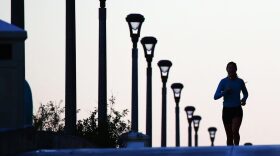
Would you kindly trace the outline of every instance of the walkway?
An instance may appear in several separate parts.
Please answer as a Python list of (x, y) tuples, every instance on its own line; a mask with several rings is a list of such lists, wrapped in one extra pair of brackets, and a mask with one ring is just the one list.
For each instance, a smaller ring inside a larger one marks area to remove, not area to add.
[(246, 146), (228, 147), (224, 146), (210, 147), (190, 147), (192, 148), (185, 147), (177, 148), (173, 147), (167, 148), (152, 148), (130, 149), (75, 149), (53, 150), (39, 150), (19, 155), (22, 156), (280, 156), (280, 145), (264, 145), (260, 146)]

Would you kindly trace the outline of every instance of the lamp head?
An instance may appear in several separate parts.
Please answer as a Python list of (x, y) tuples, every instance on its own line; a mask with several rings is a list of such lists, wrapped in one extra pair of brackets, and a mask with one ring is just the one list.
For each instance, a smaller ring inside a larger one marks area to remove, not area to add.
[(168, 78), (170, 67), (172, 66), (172, 62), (168, 60), (160, 60), (158, 63), (159, 69), (160, 67), (161, 76), (163, 83), (166, 83)]
[(179, 103), (181, 95), (181, 92), (183, 88), (184, 87), (182, 83), (173, 83), (171, 86), (172, 89), (174, 94), (175, 102), (178, 103)]
[(195, 107), (191, 106), (187, 106), (186, 108), (185, 106), (185, 112), (186, 110), (187, 117), (189, 124), (191, 124), (193, 116), (194, 110), (195, 112)]
[(105, 8), (105, 4), (106, 0), (99, 0), (100, 2), (100, 8)]
[(154, 52), (155, 46), (157, 42), (157, 39), (155, 37), (147, 36), (148, 37), (144, 37), (141, 39), (141, 43), (143, 46), (146, 60), (149, 62), (151, 62), (154, 56)]
[(217, 129), (216, 127), (211, 127), (207, 129), (209, 130), (208, 131), (211, 139), (214, 139), (215, 137), (215, 136)]
[(132, 39), (133, 42), (137, 42), (140, 35), (141, 28), (142, 24), (143, 23), (145, 19), (143, 15), (139, 14), (129, 14), (126, 18), (126, 20), (128, 23), (130, 31), (130, 35)]
[(198, 131), (199, 125), (202, 118), (200, 117), (202, 116), (194, 115), (192, 119), (195, 131)]

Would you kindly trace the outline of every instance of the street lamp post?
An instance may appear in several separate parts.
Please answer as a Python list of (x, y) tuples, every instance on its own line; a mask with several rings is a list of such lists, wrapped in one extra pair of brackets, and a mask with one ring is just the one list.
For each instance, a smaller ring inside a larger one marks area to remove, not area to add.
[(192, 145), (192, 129), (191, 125), (194, 111), (195, 111), (195, 107), (191, 106), (187, 106), (186, 108), (185, 106), (185, 110), (186, 112), (189, 125), (188, 130), (188, 146), (191, 147)]
[(161, 136), (161, 145), (162, 147), (166, 147), (166, 121), (167, 123), (166, 116), (166, 89), (166, 85), (169, 73), (170, 67), (172, 66), (172, 62), (168, 60), (160, 60), (158, 63), (158, 65), (160, 69), (161, 77), (163, 85), (162, 90), (162, 126), (161, 131), (162, 129)]
[(176, 117), (176, 147), (179, 147), (180, 145), (180, 124), (179, 120), (180, 122), (179, 117), (179, 103), (181, 96), (181, 92), (183, 88), (183, 84), (179, 83), (173, 83), (171, 86), (172, 89), (174, 94), (174, 97), (176, 105), (175, 109)]
[(211, 146), (214, 146), (214, 142), (217, 129), (216, 127), (212, 127), (208, 128), (208, 130), (210, 137), (211, 142)]
[(130, 31), (130, 36), (133, 44), (132, 53), (132, 102), (132, 118), (131, 116), (132, 124), (132, 131), (138, 132), (138, 52), (137, 43), (140, 36), (140, 33), (142, 24), (144, 21), (145, 20), (143, 16), (139, 14), (129, 14), (126, 18), (126, 20), (128, 23)]
[(198, 145), (198, 133), (197, 135), (198, 131), (200, 122), (202, 118), (200, 116), (196, 115), (194, 116), (193, 117), (193, 122), (195, 133), (195, 147), (199, 146)]
[(67, 134), (74, 135), (76, 131), (76, 78), (76, 41), (75, 10), (75, 0), (67, 0), (66, 3), (66, 73), (65, 77), (66, 81), (65, 88), (65, 131)]
[(24, 20), (25, 22), (24, 15), (25, 15), (24, 8), (24, 0), (11, 0), (11, 23), (23, 29), (25, 28), (25, 24)]
[(99, 133), (102, 138), (106, 138), (102, 144), (105, 146), (107, 145), (106, 140), (108, 140), (108, 133), (107, 112), (107, 70), (106, 49), (106, 0), (100, 0), (99, 17), (99, 51), (98, 80), (98, 129)]
[[(25, 17), (24, 19), (25, 11), (24, 7), (25, 5), (24, 0), (11, 0), (11, 24), (15, 25), (20, 28), (25, 29)], [(32, 102), (24, 106), (24, 118), (21, 118), (21, 120), (24, 120), (24, 124), (28, 125), (32, 125)], [(25, 44), (24, 42), (22, 48), (21, 46), (24, 55), (25, 53)], [(28, 87), (29, 85), (28, 83), (25, 79), (25, 85), (26, 83)]]
[(157, 40), (157, 39), (153, 37), (145, 37), (141, 39), (142, 46), (143, 45), (145, 57), (147, 62), (147, 80), (146, 105), (146, 135), (148, 135), (150, 139), (149, 138), (148, 145), (150, 147), (152, 147), (152, 67), (151, 65), (154, 54), (155, 44), (156, 46)]

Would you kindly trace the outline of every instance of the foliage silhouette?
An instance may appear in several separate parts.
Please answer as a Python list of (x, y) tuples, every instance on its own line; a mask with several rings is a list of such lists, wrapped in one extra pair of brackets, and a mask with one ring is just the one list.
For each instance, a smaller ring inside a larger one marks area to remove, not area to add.
[(59, 103), (59, 104), (56, 104), (55, 101), (50, 101), (45, 104), (43, 104), (41, 103), (37, 112), (36, 115), (33, 115), (33, 125), (36, 130), (43, 131), (62, 132), (64, 128), (64, 118), (61, 117), (62, 113), (63, 115), (65, 111), (65, 107), (61, 108), (60, 103), (61, 105), (62, 101), (62, 99)]
[[(64, 118), (60, 117), (65, 113), (65, 107), (61, 108), (60, 105), (63, 102), (61, 101), (57, 106), (54, 101), (50, 101), (45, 104), (41, 104), (37, 112), (33, 117), (33, 125), (36, 130), (43, 131), (51, 131), (59, 133), (63, 131), (64, 127)], [(115, 110), (114, 106), (116, 100), (114, 96), (110, 96), (109, 103), (108, 105), (109, 109), (107, 117), (108, 125), (108, 130), (109, 134), (106, 147), (119, 147), (118, 140), (119, 136), (124, 133), (130, 131), (130, 121), (124, 118), (129, 114), (127, 109), (120, 111)], [(94, 108), (89, 117), (81, 120), (77, 120), (77, 135), (86, 139), (96, 146), (101, 147), (105, 145), (101, 143), (105, 140), (103, 137), (99, 135), (98, 130), (98, 109)]]

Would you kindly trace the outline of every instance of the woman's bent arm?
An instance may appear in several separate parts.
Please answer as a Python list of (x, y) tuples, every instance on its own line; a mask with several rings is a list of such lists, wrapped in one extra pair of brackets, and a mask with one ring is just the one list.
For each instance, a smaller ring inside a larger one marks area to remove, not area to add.
[(220, 98), (224, 95), (223, 92), (224, 88), (223, 90), (223, 85), (221, 80), (218, 86), (214, 96), (214, 100), (216, 100)]

